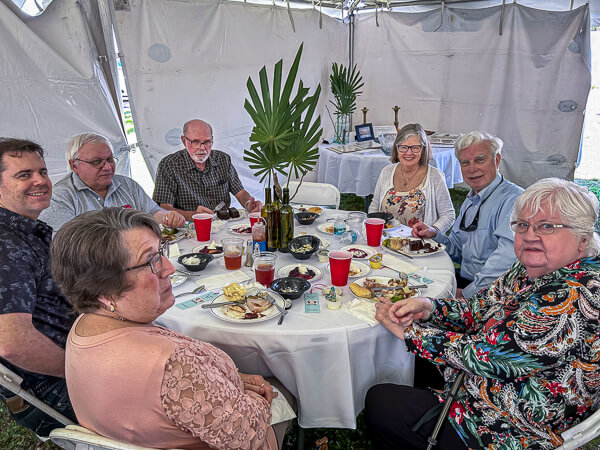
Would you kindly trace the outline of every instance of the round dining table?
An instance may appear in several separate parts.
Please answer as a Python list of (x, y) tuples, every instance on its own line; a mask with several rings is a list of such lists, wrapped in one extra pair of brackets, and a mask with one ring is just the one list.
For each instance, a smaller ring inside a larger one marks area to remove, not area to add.
[[(220, 319), (209, 309), (203, 309), (199, 306), (182, 309), (176, 305), (196, 298), (199, 294), (189, 294), (178, 297), (175, 305), (157, 319), (158, 324), (189, 336), (212, 344), (223, 350), (233, 359), (240, 371), (276, 377), (298, 399), (298, 424), (304, 428), (328, 427), (335, 428), (356, 428), (356, 417), (363, 408), (366, 392), (372, 386), (380, 383), (413, 384), (414, 355), (407, 351), (404, 343), (378, 324), (368, 324), (352, 313), (349, 306), (355, 298), (347, 286), (342, 288), (342, 308), (335, 310), (328, 309), (326, 300), (320, 293), (319, 300), (320, 313), (305, 312), (304, 299), (293, 300), (292, 306), (281, 325), (275, 320), (259, 322), (245, 321), (234, 323)], [(443, 251), (436, 254), (404, 260), (418, 268), (417, 273), (433, 281), (421, 294), (431, 297), (451, 297), (455, 290), (454, 267), (448, 255)], [(330, 250), (342, 247), (338, 237), (319, 231), (317, 227), (338, 216), (347, 216), (347, 211), (325, 210), (312, 226), (301, 226), (295, 220), (295, 234), (311, 234), (328, 241)], [(226, 270), (223, 257), (216, 257), (198, 276), (190, 277), (182, 284), (173, 288), (174, 295), (192, 291), (209, 276), (240, 273)], [(316, 254), (306, 261), (297, 261), (291, 254), (277, 252), (276, 271), (285, 265), (310, 265), (319, 268), (323, 277), (312, 282), (313, 286), (324, 284), (330, 286), (331, 282), (327, 264), (319, 262)], [(194, 237), (176, 242), (183, 255), (199, 245)], [(226, 224), (220, 231), (211, 233), (211, 240), (217, 241), (233, 235)], [(385, 267), (371, 272), (368, 276), (397, 276), (397, 272)], [(241, 271), (254, 281), (252, 268), (242, 265)], [(321, 286), (313, 288), (313, 292), (321, 292)], [(366, 244), (362, 237), (356, 244)], [(173, 259), (176, 268), (183, 268)], [(226, 277), (223, 286), (229, 282)]]

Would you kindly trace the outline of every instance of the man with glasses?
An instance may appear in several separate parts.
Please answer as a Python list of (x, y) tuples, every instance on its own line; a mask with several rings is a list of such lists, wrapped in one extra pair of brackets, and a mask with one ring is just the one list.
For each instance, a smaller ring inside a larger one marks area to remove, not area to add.
[(471, 189), (462, 205), (458, 216), (448, 236), (423, 223), (416, 224), (413, 228), (413, 235), (424, 238), (433, 238), (437, 241), (446, 245), (446, 250), (454, 262), (462, 265), (457, 273), (457, 296), (470, 297), (496, 279), (512, 265), (516, 259), (513, 248), (514, 237), (509, 221), (514, 202), (523, 189), (503, 178), (499, 173), (503, 140), (484, 132), (474, 131), (460, 137), (455, 144), (455, 154), (460, 164), (463, 178)]
[(262, 204), (254, 199), (243, 187), (236, 170), (233, 166), (229, 155), (221, 151), (212, 149), (213, 139), (212, 127), (208, 123), (201, 120), (190, 120), (184, 124), (181, 139), (185, 148), (162, 159), (157, 169), (156, 182), (153, 198), (163, 209), (179, 211), (188, 220), (192, 220), (192, 215), (201, 212), (212, 213), (215, 207), (223, 201), (228, 208), (230, 204), (230, 194), (234, 195), (242, 206), (251, 212), (260, 211)]
[[(32, 393), (51, 407), (74, 421), (75, 415), (70, 403), (65, 380), (65, 345), (68, 333), (76, 317), (65, 297), (51, 277), (49, 248), (52, 235), (52, 229), (38, 219), (40, 212), (49, 206), (52, 192), (52, 184), (48, 176), (41, 146), (31, 141), (5, 138), (0, 138), (0, 358), (0, 362), (22, 378), (21, 388)], [(47, 436), (51, 430), (63, 425), (7, 390), (0, 387), (0, 399), (5, 401), (15, 421), (42, 436)]]
[(54, 191), (50, 207), (41, 214), (40, 218), (50, 225), (55, 232), (66, 222), (86, 211), (97, 210), (104, 207), (117, 206), (141, 210), (154, 216), (158, 223), (168, 227), (181, 227), (186, 223), (183, 216), (175, 211), (167, 211), (156, 204), (144, 191), (142, 187), (131, 178), (114, 174), (117, 160), (113, 155), (112, 147), (108, 139), (101, 135), (93, 133), (84, 133), (72, 137), (67, 147), (65, 154), (70, 173), (55, 184)]

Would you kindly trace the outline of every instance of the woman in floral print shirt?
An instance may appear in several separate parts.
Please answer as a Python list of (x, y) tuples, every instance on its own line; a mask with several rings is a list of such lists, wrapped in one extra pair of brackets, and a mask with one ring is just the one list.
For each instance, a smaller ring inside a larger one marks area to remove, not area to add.
[(546, 178), (529, 187), (515, 202), (511, 225), (515, 233), (514, 248), (518, 261), (501, 277), (471, 298), (445, 299), (414, 298), (393, 304), (383, 302), (377, 305), (377, 317), (384, 326), (407, 343), (407, 349), (445, 369), (446, 393), (438, 394), (405, 386), (379, 385), (370, 389), (366, 401), (367, 422), (377, 448), (425, 448), (437, 415), (415, 431), (411, 429), (430, 408), (443, 401), (457, 373), (466, 372), (465, 380), (450, 410), (449, 419), (442, 430), (437, 448), (485, 448), (490, 449), (553, 448), (562, 444), (561, 433), (588, 417), (598, 406), (600, 399), (600, 258), (600, 238), (592, 230), (598, 218), (598, 201), (586, 189), (564, 180)]

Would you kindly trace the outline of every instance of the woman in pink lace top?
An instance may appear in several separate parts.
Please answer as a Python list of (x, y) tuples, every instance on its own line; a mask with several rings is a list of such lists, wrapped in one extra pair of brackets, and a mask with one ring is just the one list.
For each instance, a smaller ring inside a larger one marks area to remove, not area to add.
[(169, 276), (175, 271), (165, 254), (168, 247), (160, 246), (160, 229), (152, 217), (139, 211), (121, 208), (108, 208), (83, 214), (63, 226), (53, 240), (51, 251), (53, 277), (63, 290), (75, 310), (82, 313), (71, 329), (66, 347), (66, 376), (69, 393), (77, 418), (82, 425), (102, 435), (133, 444), (157, 448), (277, 449), (277, 443), (273, 429), (269, 424), (272, 387), (261, 376), (241, 374), (228, 355), (213, 346), (156, 326), (151, 323), (175, 302)]

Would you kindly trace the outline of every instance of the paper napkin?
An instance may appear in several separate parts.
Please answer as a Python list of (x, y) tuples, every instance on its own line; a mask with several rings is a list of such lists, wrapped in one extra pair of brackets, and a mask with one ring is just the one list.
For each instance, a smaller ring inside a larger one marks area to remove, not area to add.
[(229, 272), (225, 274), (212, 276), (198, 279), (195, 283), (199, 285), (204, 285), (207, 291), (223, 288), (231, 283), (242, 283), (251, 279), (251, 277), (240, 270)]
[(385, 266), (393, 270), (397, 271), (401, 271), (406, 273), (410, 273), (415, 272), (421, 269), (421, 267), (416, 266), (400, 258), (390, 254), (383, 254), (382, 263)]
[(296, 415), (291, 407), (283, 395), (276, 387), (272, 386), (273, 392), (278, 392), (278, 396), (272, 399), (271, 406), (271, 413), (272, 415), (270, 423), (272, 425), (293, 419)]
[(375, 303), (370, 301), (366, 301), (355, 298), (351, 303), (345, 303), (343, 306), (345, 311), (370, 325), (372, 327), (379, 323), (375, 318)]

